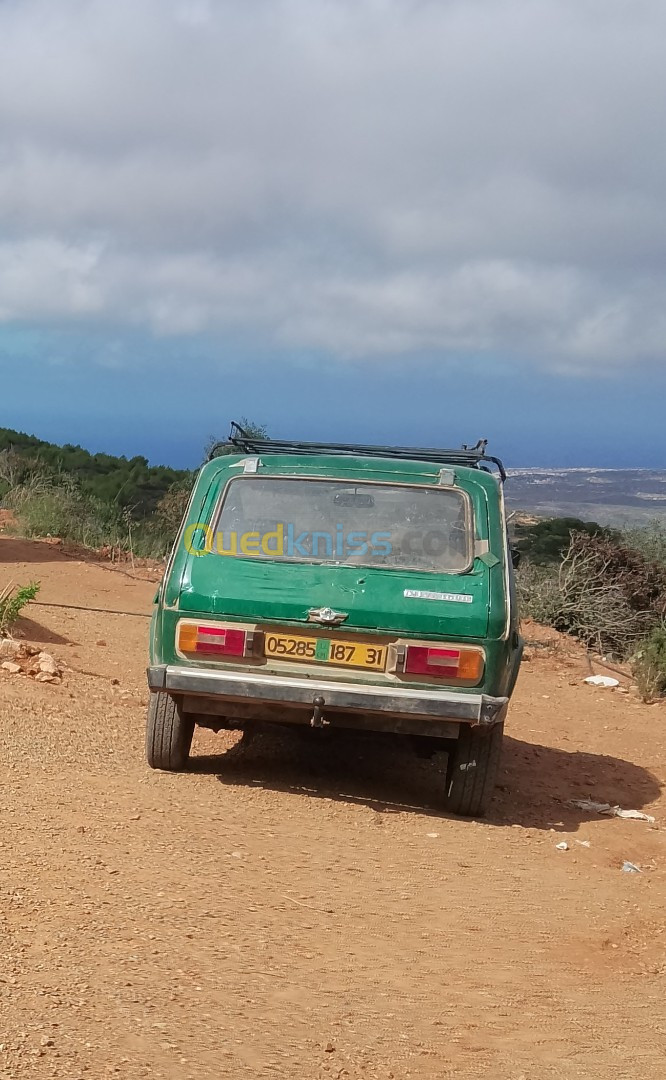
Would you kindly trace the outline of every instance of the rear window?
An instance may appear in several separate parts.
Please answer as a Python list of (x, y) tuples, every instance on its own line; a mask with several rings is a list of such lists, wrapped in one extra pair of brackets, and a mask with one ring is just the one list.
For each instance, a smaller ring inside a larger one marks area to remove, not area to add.
[(221, 555), (272, 557), (286, 560), (445, 572), (464, 572), (472, 563), (472, 528), (469, 499), (458, 489), (320, 479), (271, 477), (237, 477), (228, 483), (215, 525), (206, 543)]

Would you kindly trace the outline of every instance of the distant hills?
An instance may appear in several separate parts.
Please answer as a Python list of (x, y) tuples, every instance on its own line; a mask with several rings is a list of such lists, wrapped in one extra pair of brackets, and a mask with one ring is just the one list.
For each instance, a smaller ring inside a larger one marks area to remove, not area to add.
[(511, 509), (528, 511), (539, 516), (551, 517), (568, 516), (597, 521), (605, 525), (644, 524), (656, 518), (666, 518), (666, 470), (638, 469), (580, 468), (557, 469), (520, 468), (510, 470), (506, 488), (507, 503)]

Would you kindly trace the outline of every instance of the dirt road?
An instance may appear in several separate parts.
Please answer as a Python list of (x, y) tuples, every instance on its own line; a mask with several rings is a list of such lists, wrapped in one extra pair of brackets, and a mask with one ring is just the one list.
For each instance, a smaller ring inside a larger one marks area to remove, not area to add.
[[(403, 745), (345, 740), (309, 745), (289, 734), (258, 740), (240, 755), (224, 758), (225, 736), (196, 735), (194, 769), (179, 777), (149, 772), (143, 758), (147, 618), (34, 606), (21, 628), (69, 667), (62, 685), (46, 685), (0, 671), (0, 760), (3, 772), (0, 847), (0, 1078), (284, 1078), (288, 1080), (442, 1078), (503, 1080), (662, 1079), (666, 1073), (665, 840), (666, 708), (640, 704), (635, 695), (583, 686), (588, 669), (571, 644), (552, 652), (538, 649), (524, 666), (509, 723), (501, 782), (490, 815), (483, 823), (445, 818), (435, 810), (437, 772), (400, 751)], [(148, 613), (156, 584), (63, 555), (56, 546), (0, 538), (0, 581), (41, 579), (40, 601)], [(567, 800), (586, 796), (654, 813), (658, 824), (602, 818), (567, 807)], [(644, 868), (640, 875), (621, 872), (625, 858)]]

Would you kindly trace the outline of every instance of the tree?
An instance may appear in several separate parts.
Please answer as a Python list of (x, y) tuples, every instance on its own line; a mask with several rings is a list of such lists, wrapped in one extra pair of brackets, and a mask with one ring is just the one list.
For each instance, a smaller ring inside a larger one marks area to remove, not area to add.
[(573, 534), (583, 534), (590, 536), (612, 538), (614, 533), (595, 522), (584, 522), (578, 518), (564, 518), (546, 519), (527, 524), (517, 522), (514, 527), (516, 545), (524, 557), (534, 564), (543, 566), (560, 563), (568, 549)]
[[(213, 457), (228, 455), (236, 452), (233, 447), (227, 444), (226, 440), (222, 440), (217, 436), (211, 434), (204, 447), (204, 459), (207, 460)], [(250, 437), (260, 439), (268, 439), (266, 426), (253, 423), (243, 416), (240, 421), (240, 426)]]

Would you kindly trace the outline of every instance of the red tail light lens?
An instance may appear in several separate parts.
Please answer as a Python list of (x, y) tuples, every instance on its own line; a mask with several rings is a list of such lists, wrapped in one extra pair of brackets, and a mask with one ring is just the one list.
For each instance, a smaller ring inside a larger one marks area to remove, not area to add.
[(461, 682), (478, 683), (482, 676), (484, 665), (484, 655), (482, 649), (471, 647), (465, 647), (425, 645), (405, 645), (404, 650), (404, 665), (402, 669), (406, 674), (423, 675), (445, 679), (451, 682)]
[(191, 622), (183, 622), (178, 625), (178, 651), (187, 656), (245, 656), (252, 651), (253, 637), (251, 631), (215, 624), (198, 624)]
[(404, 672), (416, 674), (434, 674), (442, 676), (457, 676), (460, 656), (460, 650), (444, 648), (433, 648), (418, 646), (407, 646), (406, 651)]

